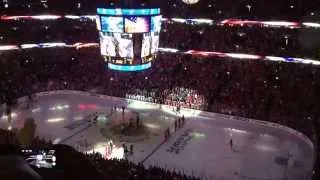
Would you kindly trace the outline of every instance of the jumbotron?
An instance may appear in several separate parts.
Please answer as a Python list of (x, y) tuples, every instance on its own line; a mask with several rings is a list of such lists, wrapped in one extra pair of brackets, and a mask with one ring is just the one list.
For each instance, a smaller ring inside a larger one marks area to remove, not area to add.
[(156, 58), (157, 51), (159, 44), (159, 36), (161, 28), (161, 21), (160, 8), (144, 8), (140, 9), (128, 8), (97, 8), (97, 15), (96, 22), (99, 33), (101, 54), (107, 63), (108, 68), (111, 69), (121, 71), (139, 71), (147, 69), (151, 67), (153, 62)]

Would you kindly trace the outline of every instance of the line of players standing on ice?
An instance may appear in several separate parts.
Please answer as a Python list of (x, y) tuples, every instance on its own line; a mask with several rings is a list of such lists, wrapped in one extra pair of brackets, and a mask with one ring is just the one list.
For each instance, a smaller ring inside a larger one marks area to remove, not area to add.
[[(182, 128), (185, 124), (186, 121), (185, 120), (184, 114), (181, 118), (179, 116), (179, 118), (175, 120), (174, 125), (174, 132), (175, 132), (179, 129), (177, 128)], [(165, 141), (167, 141), (170, 137), (171, 135), (170, 128), (168, 127), (165, 131), (164, 133)]]
[[(182, 128), (185, 124), (186, 123), (184, 115), (181, 115), (183, 116), (175, 120), (174, 125), (174, 132), (175, 132), (180, 128)], [(133, 144), (130, 145), (128, 149), (128, 146), (125, 144), (122, 145), (122, 146), (124, 150), (124, 157), (126, 160), (128, 156), (133, 154)], [(170, 138), (171, 134), (169, 126), (164, 132), (165, 141), (166, 141)], [(137, 114), (136, 122), (138, 126), (140, 123), (140, 121), (139, 114)], [(122, 111), (123, 116), (125, 111), (125, 106), (123, 106), (121, 107)], [(180, 106), (178, 106), (176, 110), (177, 113), (180, 113)], [(117, 111), (117, 106), (115, 105), (112, 110), (115, 111)], [(109, 147), (114, 147), (113, 146), (113, 145), (114, 144), (110, 143)], [(111, 148), (111, 152), (112, 152), (112, 148)]]
[[(122, 143), (122, 147), (124, 151), (124, 158), (127, 159), (129, 155), (133, 155), (134, 151), (133, 150), (133, 144), (130, 144), (129, 147), (124, 143), (123, 145)], [(124, 119), (124, 115), (126, 108), (125, 106), (117, 107), (117, 105), (114, 105), (113, 109), (111, 110), (116, 111), (119, 107), (122, 111), (122, 116)], [(140, 127), (141, 126), (140, 121), (139, 113), (136, 113), (136, 123), (137, 127)], [(132, 119), (130, 119), (129, 124), (130, 128), (131, 127), (133, 123), (132, 124)], [(112, 142), (111, 141), (109, 145), (110, 147), (114, 147), (113, 146)], [(112, 152), (112, 148), (111, 148), (111, 152)]]

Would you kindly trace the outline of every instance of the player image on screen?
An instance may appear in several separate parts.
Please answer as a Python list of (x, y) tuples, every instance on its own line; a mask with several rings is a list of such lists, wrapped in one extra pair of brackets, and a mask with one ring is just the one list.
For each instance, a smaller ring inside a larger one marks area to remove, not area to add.
[(152, 41), (151, 48), (151, 54), (153, 54), (157, 52), (157, 49), (159, 45), (159, 34), (157, 33), (153, 33), (152, 31), (151, 36)]
[(132, 35), (128, 34), (124, 35), (125, 34), (115, 33), (114, 36), (114, 42), (117, 56), (124, 58), (133, 58), (133, 46)]
[(160, 32), (161, 28), (161, 21), (162, 17), (161, 15), (159, 16), (155, 16), (151, 17), (151, 31), (156, 32)]
[(105, 34), (101, 32), (99, 33), (100, 39), (100, 45), (101, 55), (115, 57), (116, 55), (116, 49), (114, 41), (114, 37), (110, 34)]
[(121, 17), (113, 17), (101, 16), (101, 28), (103, 32), (116, 32), (120, 33), (123, 32), (123, 18)]
[(150, 25), (149, 18), (147, 17), (125, 17), (125, 32), (128, 33), (140, 33), (149, 32), (150, 30)]
[(150, 33), (146, 33), (143, 35), (142, 46), (141, 53), (141, 57), (143, 57), (147, 56), (151, 54), (150, 50), (151, 46), (151, 40)]

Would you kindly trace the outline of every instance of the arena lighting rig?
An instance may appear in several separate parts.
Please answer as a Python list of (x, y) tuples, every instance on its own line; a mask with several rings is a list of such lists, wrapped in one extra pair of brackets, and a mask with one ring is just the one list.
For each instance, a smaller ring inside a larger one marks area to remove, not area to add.
[(109, 69), (120, 71), (139, 71), (147, 69), (152, 66), (152, 62), (156, 59), (159, 43), (159, 36), (161, 28), (161, 21), (162, 17), (159, 8), (128, 9), (128, 8), (97, 8), (97, 14), (96, 21), (98, 32), (99, 30), (100, 48), (101, 54), (106, 62)]

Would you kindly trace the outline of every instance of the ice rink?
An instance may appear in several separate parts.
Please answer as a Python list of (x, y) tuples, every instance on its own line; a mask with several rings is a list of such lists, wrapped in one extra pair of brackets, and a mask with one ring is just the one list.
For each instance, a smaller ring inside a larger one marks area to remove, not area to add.
[[(155, 165), (192, 175), (200, 176), (206, 179), (217, 179), (236, 180), (240, 179), (257, 180), (300, 180), (309, 179), (313, 164), (314, 154), (312, 145), (300, 136), (281, 128), (271, 126), (250, 121), (238, 120), (230, 116), (211, 113), (207, 113), (185, 109), (179, 114), (174, 111), (172, 107), (121, 99), (71, 91), (61, 91), (54, 93), (43, 93), (36, 98), (36, 102), (29, 108), (26, 107), (26, 101), (20, 100), (20, 106), (13, 110), (13, 128), (22, 128), (25, 118), (32, 117), (37, 121), (37, 135), (51, 140), (55, 143), (61, 143), (70, 145), (82, 152), (104, 149), (107, 141), (111, 138), (116, 145), (120, 146), (124, 143), (134, 145), (134, 153), (127, 158), (134, 162), (143, 162), (146, 166)], [(137, 137), (115, 136), (109, 132), (108, 126), (135, 117), (138, 112), (141, 120), (148, 129), (148, 134)], [(174, 132), (174, 121), (183, 114), (186, 118), (186, 124)], [(170, 128), (172, 135), (168, 141), (163, 143), (165, 128)], [(0, 127), (6, 129), (8, 125), (7, 118), (4, 114), (0, 120)], [(99, 113), (98, 124), (92, 124), (91, 121), (94, 113)], [(120, 106), (126, 106), (123, 118)], [(116, 112), (112, 110), (114, 106), (118, 107)], [(229, 143), (232, 138), (232, 147)]]

